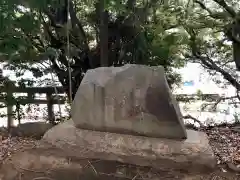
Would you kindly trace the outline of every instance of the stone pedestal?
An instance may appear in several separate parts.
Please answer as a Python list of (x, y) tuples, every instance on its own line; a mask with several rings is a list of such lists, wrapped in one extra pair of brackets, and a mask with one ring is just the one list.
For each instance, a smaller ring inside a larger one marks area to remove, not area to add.
[(86, 158), (95, 159), (110, 160), (142, 166), (148, 166), (163, 170), (175, 169), (173, 170), (182, 170), (192, 172), (205, 172), (213, 169), (216, 163), (214, 155), (208, 142), (207, 135), (202, 132), (187, 130), (188, 138), (185, 140), (177, 140), (154, 138), (145, 137), (139, 136), (125, 135), (113, 133), (94, 131), (79, 129), (75, 127), (72, 121), (69, 121), (56, 126), (50, 130), (44, 135), (43, 140), (63, 150), (65, 153), (77, 158)]

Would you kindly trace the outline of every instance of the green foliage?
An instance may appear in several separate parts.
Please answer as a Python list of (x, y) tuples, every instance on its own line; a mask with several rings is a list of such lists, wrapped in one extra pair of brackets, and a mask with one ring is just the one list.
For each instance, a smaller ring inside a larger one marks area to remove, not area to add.
[[(165, 1), (150, 0), (149, 2), (138, 0), (130, 6), (132, 0), (105, 0), (104, 9), (108, 11), (109, 18), (108, 21), (108, 31), (109, 53), (108, 52), (109, 65), (120, 66), (126, 63), (131, 63), (151, 65), (161, 65), (165, 67), (170, 84), (180, 82), (179, 74), (174, 73), (173, 68), (179, 68), (184, 66), (187, 61), (193, 61), (201, 63), (204, 67), (222, 74), (229, 82), (233, 84), (232, 79), (226, 76), (226, 71), (234, 79), (237, 74), (231, 74), (232, 67), (229, 63), (232, 58), (232, 47), (228, 37), (226, 37), (225, 30), (228, 25), (234, 20), (226, 11), (222, 6), (213, 1), (209, 3), (194, 1), (175, 1), (171, 0)], [(67, 69), (70, 63), (72, 75), (71, 79), (75, 92), (81, 81), (82, 76), (88, 69), (100, 66), (100, 57), (99, 30), (100, 18), (99, 14), (100, 10), (97, 4), (99, 0), (70, 1), (70, 25), (68, 30), (66, 24), (61, 27), (56, 27), (56, 17), (55, 10), (64, 5), (55, 0), (44, 0), (40, 1), (30, 0), (21, 1), (9, 0), (2, 0), (0, 8), (0, 60), (7, 63), (7, 68), (20, 72), (27, 70), (32, 71), (35, 77), (40, 77), (52, 71), (57, 75), (61, 83), (67, 90), (69, 85)], [(236, 10), (236, 4), (240, 5), (236, 0), (227, 2)], [(36, 68), (45, 63), (49, 64), (43, 68)], [(69, 43), (67, 40), (67, 33), (69, 36)]]
[[(55, 27), (52, 19), (55, 15), (50, 10), (62, 6), (56, 1), (48, 1), (50, 0), (36, 1), (31, 0), (23, 1), (9, 1), (3, 0), (1, 3), (1, 11), (0, 16), (2, 20), (0, 27), (0, 53), (2, 62), (8, 62), (7, 68), (17, 71), (24, 70), (30, 70), (35, 77), (39, 77), (49, 72), (42, 69), (38, 69), (31, 66), (48, 61), (49, 57), (54, 68), (51, 69), (61, 78), (58, 73), (66, 72), (67, 64), (64, 59), (60, 59), (60, 55), (66, 56), (67, 41), (66, 36), (66, 29), (60, 29)], [(126, 1), (121, 1), (109, 0), (105, 2), (105, 7), (109, 12), (110, 17), (109, 23), (112, 27), (109, 32), (110, 36), (115, 38), (120, 35), (121, 42), (120, 47), (114, 50), (114, 52), (110, 52), (109, 56), (113, 55), (110, 61), (115, 65), (122, 65), (113, 61), (119, 61), (116, 56), (120, 57), (122, 63), (138, 63), (152, 65), (163, 65), (173, 81), (180, 79), (171, 74), (171, 67), (180, 67), (184, 65), (183, 59), (179, 58), (180, 47), (184, 44), (184, 39), (181, 33), (168, 33), (166, 24), (176, 23), (176, 18), (169, 16), (170, 12), (166, 12), (154, 18), (155, 14), (151, 12), (154, 6), (147, 6), (138, 2), (133, 11), (126, 6)], [(80, 56), (84, 51), (88, 51), (84, 42), (92, 43), (99, 39), (98, 19), (97, 10), (95, 5), (97, 1), (88, 1), (86, 0), (80, 3), (73, 1), (76, 14), (78, 19), (70, 22), (78, 25), (74, 28), (70, 28), (69, 34), (70, 36), (70, 58), (73, 58), (76, 64), (77, 59), (84, 62), (87, 57)], [(94, 64), (98, 64), (99, 59), (98, 50), (98, 44), (91, 46), (88, 44)], [(73, 69), (73, 71), (85, 72), (87, 69), (78, 65), (78, 69)], [(144, 16), (143, 19), (150, 19), (145, 21), (140, 20), (136, 17), (136, 12)], [(155, 3), (157, 9), (162, 10), (162, 4)], [(84, 32), (80, 33), (78, 28), (83, 28)], [(63, 79), (62, 83), (67, 81)], [(111, 43), (116, 43), (115, 40)], [(21, 73), (16, 74), (21, 76)], [(87, 36), (85, 38), (83, 33)]]

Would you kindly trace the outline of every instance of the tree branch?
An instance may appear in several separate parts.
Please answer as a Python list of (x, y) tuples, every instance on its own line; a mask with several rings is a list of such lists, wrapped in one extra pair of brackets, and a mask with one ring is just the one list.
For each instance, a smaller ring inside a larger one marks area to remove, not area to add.
[(126, 8), (132, 11), (133, 11), (136, 3), (136, 0), (128, 0), (126, 4)]
[(183, 119), (191, 119), (195, 122), (196, 122), (201, 126), (199, 127), (204, 127), (203, 123), (199, 120), (192, 116), (188, 114), (189, 115), (183, 116)]
[(40, 13), (40, 17), (42, 20), (44, 29), (47, 34), (50, 38), (51, 45), (50, 46), (57, 48), (55, 49), (60, 49), (63, 44), (60, 40), (55, 37), (52, 33), (44, 19), (43, 15)]
[(70, 0), (69, 5), (69, 13), (72, 21), (72, 25), (77, 25), (80, 31), (81, 35), (83, 41), (85, 46), (87, 46), (86, 48), (88, 48), (88, 46), (87, 37), (84, 30), (82, 25), (80, 21), (78, 19), (76, 15), (76, 12), (75, 12), (73, 4), (71, 0)]
[(74, 11), (74, 6), (72, 1), (70, 0), (69, 5), (69, 11), (72, 22), (72, 24), (73, 24), (77, 25), (80, 31), (82, 38), (84, 46), (84, 50), (86, 51), (87, 56), (89, 60), (89, 65), (90, 63), (91, 68), (93, 68), (92, 56), (91, 55), (90, 49), (88, 44), (87, 37), (84, 30), (82, 25), (78, 18), (77, 17), (75, 9)]
[(191, 37), (190, 40), (191, 40), (191, 44), (190, 44), (192, 51), (192, 55), (196, 58), (200, 60), (202, 64), (203, 64), (207, 67), (212, 70), (214, 70), (220, 73), (224, 78), (226, 80), (239, 91), (240, 91), (240, 83), (230, 74), (216, 64), (209, 56), (205, 56), (201, 55), (200, 49), (197, 47), (196, 38), (196, 33), (191, 29), (188, 30), (188, 31)]
[(225, 100), (229, 100), (236, 99), (240, 100), (239, 96), (237, 94), (236, 96), (226, 97), (220, 97), (216, 102), (212, 103), (206, 103), (202, 104), (203, 106), (202, 105), (201, 110), (206, 110), (204, 109), (208, 106), (211, 106), (211, 109), (216, 109), (217, 105), (222, 101)]
[(196, 0), (194, 2), (200, 5), (201, 8), (205, 10), (211, 15), (214, 13), (208, 8), (206, 6), (203, 2)]
[(210, 69), (214, 70), (220, 73), (221, 73), (221, 74), (224, 78), (226, 80), (232, 84), (230, 85), (233, 85), (239, 92), (240, 90), (240, 83), (230, 74), (223, 69), (218, 66), (217, 65), (212, 59), (208, 57), (204, 57), (200, 55), (196, 54), (195, 55), (196, 59), (197, 58), (205, 65)]
[(60, 69), (55, 60), (55, 58), (51, 57), (49, 58), (50, 62), (51, 60), (52, 66), (54, 69), (56, 73), (59, 80), (64, 87), (67, 87), (68, 86), (67, 82), (65, 82), (66, 77), (65, 79), (66, 73), (64, 70)]
[(226, 19), (227, 17), (226, 18), (226, 13), (220, 12), (216, 13), (218, 12), (214, 12), (212, 11), (208, 8), (206, 6), (203, 2), (197, 0), (193, 1), (198, 4), (200, 7), (208, 12), (209, 16), (215, 19)]
[(232, 18), (235, 18), (236, 17), (236, 13), (232, 7), (228, 6), (226, 2), (224, 1), (226, 0), (212, 0), (222, 7), (230, 14)]

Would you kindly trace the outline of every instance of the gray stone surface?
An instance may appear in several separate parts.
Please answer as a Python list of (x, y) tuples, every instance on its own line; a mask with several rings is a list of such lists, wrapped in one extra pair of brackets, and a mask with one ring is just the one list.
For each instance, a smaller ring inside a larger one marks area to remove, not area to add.
[(14, 136), (30, 137), (38, 139), (41, 139), (45, 132), (49, 130), (49, 129), (53, 127), (53, 125), (49, 123), (43, 122), (27, 122), (29, 123), (24, 123), (17, 126), (18, 127), (13, 127), (11, 130), (11, 135)]
[(83, 170), (86, 163), (84, 164), (77, 163), (73, 161), (70, 161), (68, 156), (64, 156), (64, 154), (59, 150), (50, 146), (41, 145), (42, 147), (37, 146), (31, 149), (27, 148), (28, 149), (18, 151), (10, 155), (12, 156), (1, 163), (0, 170), (0, 180), (15, 180), (19, 179), (24, 180), (34, 180), (32, 179), (50, 180), (54, 179), (59, 180), (64, 180), (68, 179), (72, 180), (77, 178), (74, 177), (77, 177), (75, 172), (81, 172), (77, 174), (80, 178), (80, 174)]
[[(207, 172), (205, 173), (210, 174), (211, 178), (207, 178), (193, 172), (173, 171), (171, 169), (159, 171), (151, 167), (142, 167), (120, 163), (115, 161), (99, 160), (74, 158), (74, 156), (65, 153), (64, 151), (49, 144), (44, 143), (43, 144), (41, 140), (39, 144), (38, 142), (33, 148), (24, 148), (24, 151), (20, 150), (12, 152), (10, 157), (1, 162), (0, 171), (0, 179), (3, 180), (135, 180), (161, 180), (165, 179), (172, 180), (195, 180), (212, 179), (211, 173)], [(237, 178), (229, 178), (233, 180)]]
[(182, 170), (196, 172), (211, 170), (215, 167), (216, 163), (214, 155), (208, 141), (206, 133), (189, 130), (187, 131), (188, 135), (188, 139), (184, 140), (163, 139), (157, 138), (152, 138), (140, 136), (125, 135), (121, 134), (93, 131), (80, 129), (75, 127), (72, 121), (69, 121), (58, 125), (49, 130), (43, 137), (43, 141), (49, 143), (62, 150), (67, 154), (74, 156), (76, 158), (89, 158), (115, 161), (143, 166), (148, 166), (163, 170), (175, 169), (176, 170)]
[(125, 134), (140, 135), (151, 137), (158, 137), (182, 139), (186, 138), (186, 133), (178, 104), (172, 95), (165, 76), (163, 67), (159, 66), (150, 67), (142, 65), (127, 65), (120, 67), (103, 67), (91, 70), (86, 73), (78, 90), (72, 105), (72, 118), (76, 126), (76, 127), (84, 129), (102, 131), (121, 133)]

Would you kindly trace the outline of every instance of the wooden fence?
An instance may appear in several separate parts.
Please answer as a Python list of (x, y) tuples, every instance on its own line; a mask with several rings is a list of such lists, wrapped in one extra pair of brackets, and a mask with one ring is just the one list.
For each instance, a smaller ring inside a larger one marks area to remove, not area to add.
[[(48, 120), (52, 122), (55, 118), (54, 119), (53, 105), (56, 104), (64, 104), (66, 101), (66, 96), (62, 96), (59, 94), (64, 94), (64, 89), (61, 87), (29, 87), (23, 88), (25, 87), (20, 87), (10, 86), (12, 87), (6, 86), (0, 86), (0, 92), (2, 93), (6, 93), (5, 98), (0, 98), (0, 102), (4, 103), (6, 105), (7, 109), (7, 121), (8, 127), (12, 127), (13, 117), (13, 106), (21, 105), (26, 104), (47, 104), (48, 118)], [(14, 99), (13, 93), (25, 93), (28, 95), (26, 96), (22, 96), (19, 98)], [(42, 99), (38, 98), (35, 97), (35, 94), (46, 94), (46, 99)]]
[[(66, 101), (66, 96), (62, 96), (59, 94), (64, 94), (64, 89), (61, 87), (27, 87), (5, 86), (0, 86), (0, 92), (2, 93), (6, 92), (6, 98), (0, 98), (0, 102), (4, 103), (7, 107), (7, 117), (8, 127), (12, 127), (13, 117), (13, 106), (15, 105), (30, 104), (47, 104), (48, 115), (48, 119), (50, 122), (54, 121), (54, 117), (53, 106), (55, 104), (64, 104)], [(176, 95), (176, 99), (179, 101), (183, 101), (200, 100), (213, 101), (219, 99), (219, 95), (215, 94), (205, 94), (200, 97), (196, 95), (178, 94), (180, 95)], [(14, 93), (26, 93), (27, 95), (16, 100), (12, 100), (13, 94)], [(35, 98), (34, 94), (46, 94), (46, 99), (40, 99)]]

